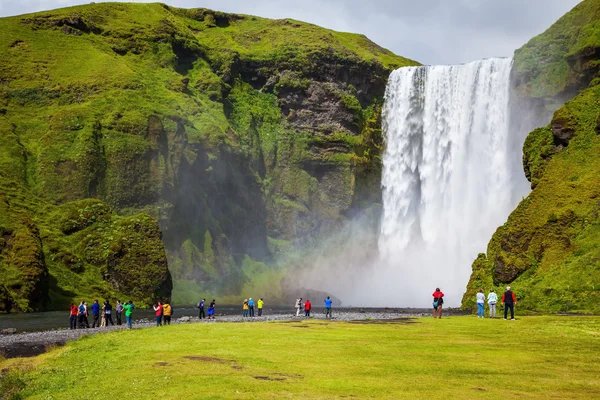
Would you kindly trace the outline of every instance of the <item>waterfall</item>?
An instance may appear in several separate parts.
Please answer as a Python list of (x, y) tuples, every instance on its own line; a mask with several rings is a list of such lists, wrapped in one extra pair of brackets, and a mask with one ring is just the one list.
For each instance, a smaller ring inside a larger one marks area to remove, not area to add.
[(384, 284), (396, 288), (386, 301), (411, 306), (429, 305), (430, 294), (438, 286), (446, 293), (446, 305), (458, 306), (471, 272), (471, 265), (478, 253), (486, 251), (487, 244), (496, 228), (504, 223), (515, 206), (515, 199), (522, 195), (523, 185), (514, 183), (524, 177), (511, 177), (511, 172), (522, 168), (514, 165), (516, 158), (509, 149), (516, 147), (509, 136), (509, 78), (512, 60), (499, 58), (452, 66), (407, 67), (392, 72), (387, 86), (382, 119), (386, 148), (383, 158), (382, 188), (383, 192), (383, 215), (378, 246), (382, 263), (389, 270), (381, 276), (395, 279)]

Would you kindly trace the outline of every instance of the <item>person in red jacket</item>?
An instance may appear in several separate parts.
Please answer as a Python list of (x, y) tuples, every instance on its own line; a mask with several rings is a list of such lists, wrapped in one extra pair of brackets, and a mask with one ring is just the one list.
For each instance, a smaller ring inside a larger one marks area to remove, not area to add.
[(308, 298), (304, 304), (305, 313), (305, 317), (310, 317), (311, 305), (310, 300), (309, 302)]
[(78, 308), (75, 304), (71, 303), (70, 306), (70, 320), (69, 318), (70, 324), (70, 329), (76, 329), (77, 323)]
[(436, 318), (441, 319), (443, 304), (443, 299), (444, 295), (439, 288), (436, 288), (435, 292), (433, 294), (433, 317)]
[(161, 324), (163, 313), (163, 307), (161, 302), (157, 302), (157, 305), (153, 306), (155, 312), (156, 320), (156, 326), (160, 326), (163, 324)]
[(511, 291), (511, 287), (509, 286), (508, 285), (506, 292), (503, 293), (502, 299), (502, 303), (504, 306), (504, 320), (508, 319), (507, 318), (508, 311), (510, 308), (511, 316), (511, 320), (515, 320), (514, 315), (514, 307), (516, 304), (516, 298), (515, 293)]

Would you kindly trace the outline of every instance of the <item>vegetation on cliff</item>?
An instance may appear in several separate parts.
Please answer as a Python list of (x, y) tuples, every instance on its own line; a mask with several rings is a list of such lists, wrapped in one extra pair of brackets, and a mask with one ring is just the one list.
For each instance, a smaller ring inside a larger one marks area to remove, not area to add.
[[(200, 289), (205, 294), (238, 295), (246, 285), (253, 288), (276, 287), (284, 272), (272, 262), (279, 254), (314, 242), (324, 227), (340, 224), (356, 209), (367, 208), (378, 201), (378, 194), (368, 189), (379, 180), (380, 131), (376, 123), (389, 70), (414, 63), (373, 44), (365, 36), (331, 31), (294, 20), (272, 20), (200, 9), (184, 10), (160, 4), (101, 3), (3, 19), (0, 25), (0, 171), (1, 195), (11, 207), (28, 202), (27, 210), (0, 222), (2, 232), (18, 232), (3, 243), (2, 269), (17, 270), (11, 254), (22, 251), (32, 279), (12, 272), (0, 288), (0, 300), (6, 292), (19, 309), (55, 308), (78, 296), (119, 292), (144, 300), (170, 294), (171, 278), (165, 272), (165, 259), (155, 242), (160, 238), (160, 227), (176, 289), (174, 301), (193, 302)], [(63, 222), (53, 214), (91, 207), (78, 202), (92, 197), (94, 208), (105, 210), (106, 221), (94, 212), (95, 222), (82, 228), (63, 230)], [(77, 256), (76, 268), (66, 257), (52, 257), (50, 251)], [(124, 282), (141, 279), (134, 288)]]
[[(545, 311), (600, 312), (600, 244), (597, 239), (600, 234), (600, 126), (598, 122), (600, 117), (600, 80), (597, 75), (600, 58), (600, 1), (588, 0), (583, 2), (544, 33), (516, 52), (514, 69), (523, 80), (516, 82), (519, 94), (532, 101), (543, 97), (547, 104), (558, 103), (572, 90), (582, 91), (554, 113), (551, 123), (530, 133), (524, 144), (523, 164), (526, 176), (531, 182), (533, 190), (509, 217), (507, 222), (496, 231), (489, 244), (486, 254), (480, 254), (473, 264), (473, 273), (463, 300), (463, 307), (474, 307), (476, 289), (497, 287), (501, 291), (508, 283), (515, 288), (521, 306), (528, 309)], [(541, 61), (533, 65), (537, 57)]]

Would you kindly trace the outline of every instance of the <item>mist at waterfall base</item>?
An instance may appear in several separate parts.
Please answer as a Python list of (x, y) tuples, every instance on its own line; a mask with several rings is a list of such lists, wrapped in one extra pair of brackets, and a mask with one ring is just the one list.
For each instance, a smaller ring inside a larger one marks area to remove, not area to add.
[[(439, 286), (445, 294), (445, 306), (459, 306), (471, 272), (472, 261), (484, 251), (494, 231), (505, 222), (510, 213), (530, 189), (521, 167), (522, 144), (528, 131), (513, 131), (509, 120), (510, 108), (510, 72), (513, 60), (498, 58), (451, 66), (406, 67), (394, 71), (389, 78), (382, 117), (385, 148), (382, 177), (383, 208), (378, 232), (373, 233), (363, 227), (369, 224), (364, 216), (348, 223), (340, 234), (345, 240), (343, 245), (335, 243), (335, 251), (319, 255), (302, 278), (315, 289), (333, 292), (346, 305), (417, 307), (431, 307), (431, 293)], [(379, 251), (366, 255), (361, 250), (366, 246), (373, 246)]]

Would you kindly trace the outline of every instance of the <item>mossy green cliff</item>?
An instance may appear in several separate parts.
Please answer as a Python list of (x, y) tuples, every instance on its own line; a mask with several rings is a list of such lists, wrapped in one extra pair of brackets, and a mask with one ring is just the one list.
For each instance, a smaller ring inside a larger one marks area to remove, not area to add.
[(523, 166), (533, 190), (520, 204), (493, 236), (485, 254), (480, 254), (473, 264), (473, 272), (463, 299), (463, 307), (469, 308), (475, 305), (475, 292), (480, 288), (496, 288), (501, 291), (508, 283), (515, 288), (521, 307), (541, 311), (600, 312), (600, 194), (600, 78), (598, 74), (600, 63), (600, 0), (585, 0), (543, 34), (533, 39), (515, 53), (513, 76), (515, 88), (522, 101), (535, 104), (534, 108), (541, 114), (550, 112), (563, 102), (570, 100), (553, 113), (551, 123), (530, 133), (525, 142), (523, 150)]
[(374, 44), (364, 36), (331, 31), (294, 20), (270, 20), (244, 15), (226, 14), (203, 9), (183, 10), (160, 4), (102, 3), (0, 19), (0, 308), (20, 310), (55, 309), (74, 299), (120, 295), (147, 304), (159, 297), (169, 297), (174, 283), (174, 302), (193, 302), (198, 295), (238, 296), (244, 289), (271, 293), (275, 297), (286, 267), (275, 262), (282, 254), (303, 249), (356, 213), (374, 206), (379, 200), (380, 155), (382, 142), (379, 118), (388, 73), (396, 67), (416, 64)]

